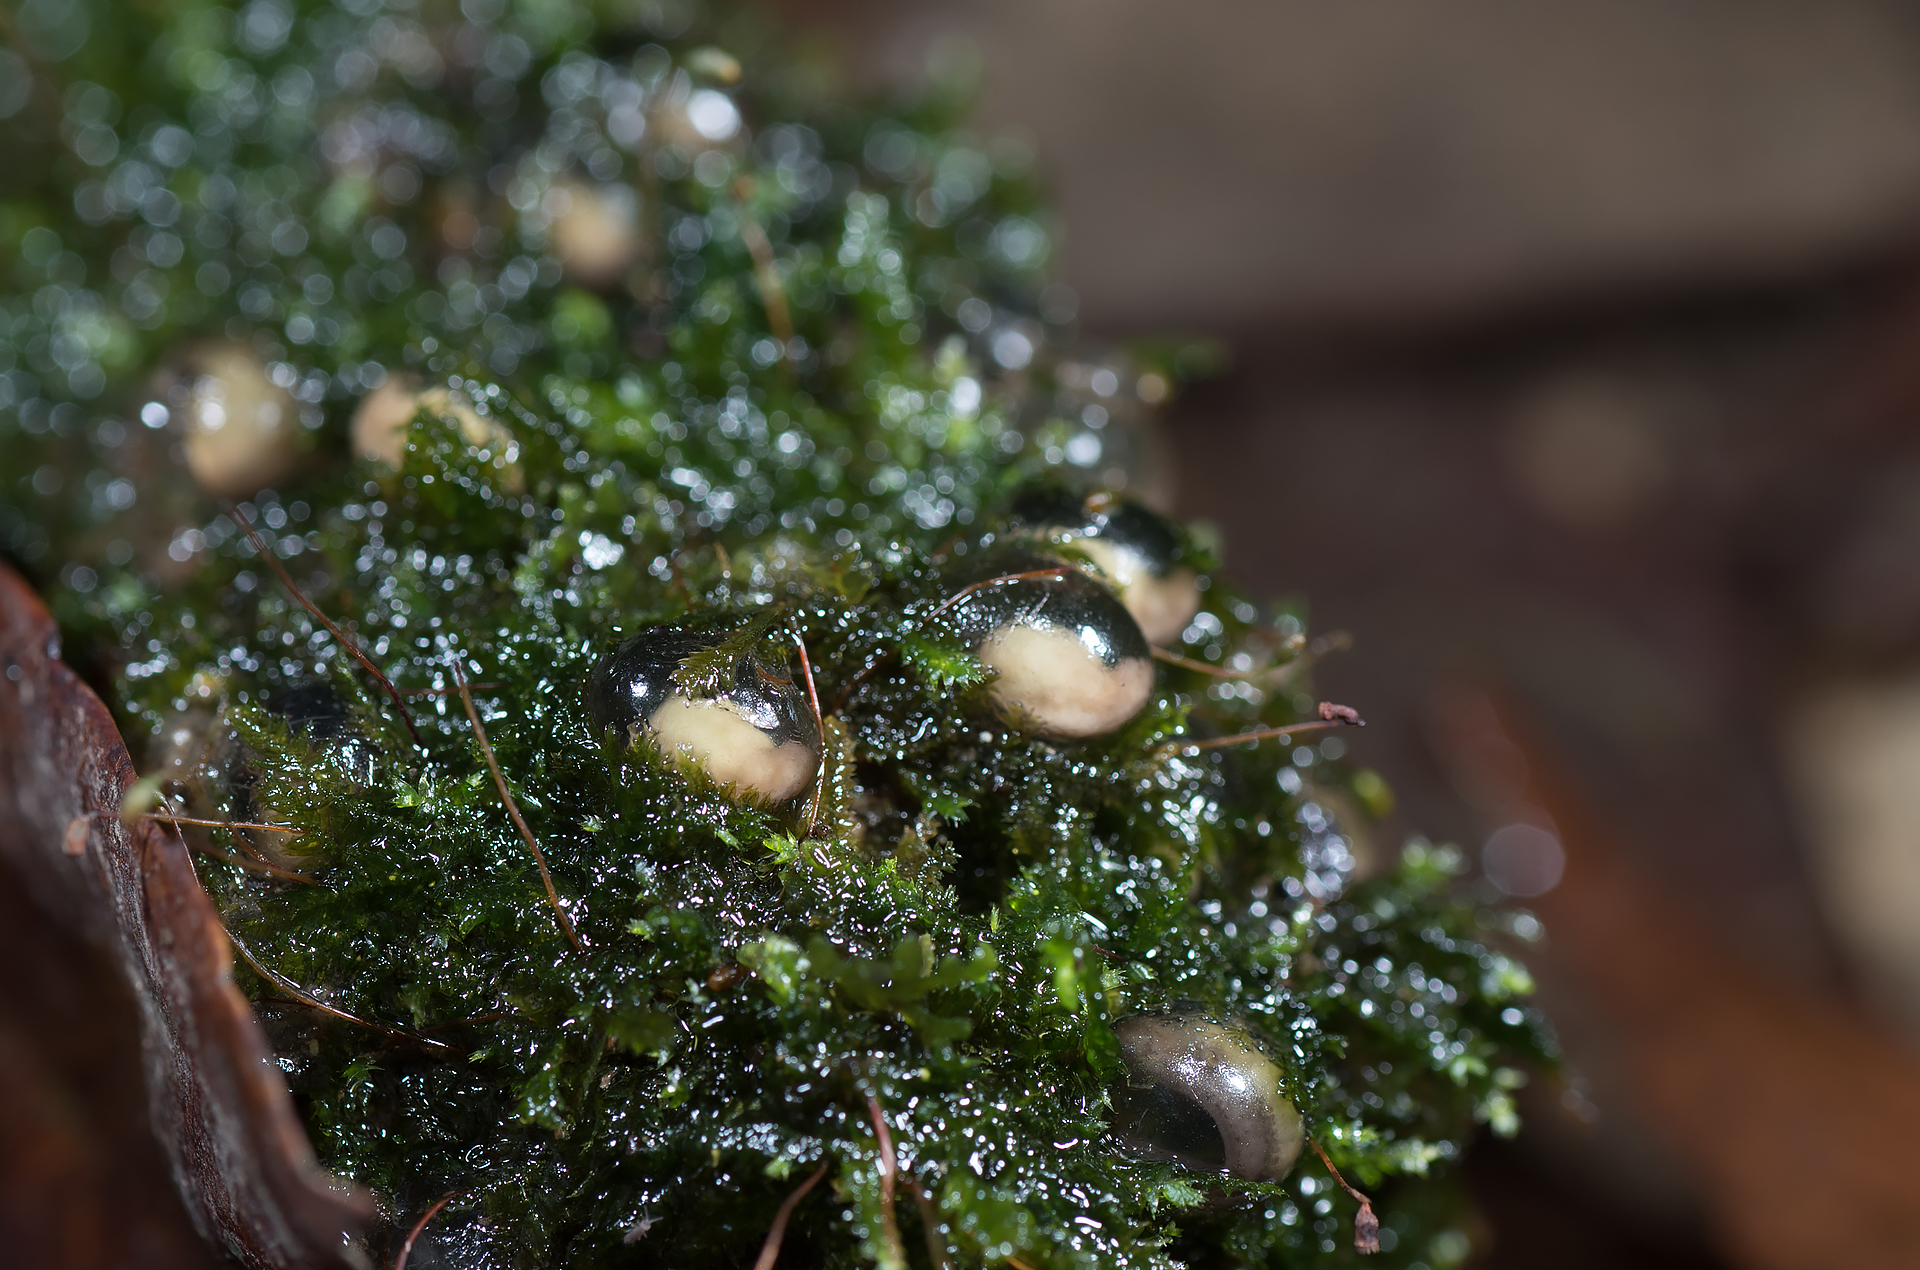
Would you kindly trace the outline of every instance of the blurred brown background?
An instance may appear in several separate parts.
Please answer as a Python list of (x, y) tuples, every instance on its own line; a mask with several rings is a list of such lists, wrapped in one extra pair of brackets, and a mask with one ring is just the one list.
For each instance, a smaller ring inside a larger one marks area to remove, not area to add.
[(1266, 596), (1307, 595), (1317, 629), (1352, 631), (1353, 648), (1324, 662), (1322, 690), (1368, 715), (1349, 756), (1386, 773), (1401, 797), (1389, 841), (1416, 830), (1458, 842), (1546, 919), (1547, 943), (1533, 954), (1572, 1066), (1566, 1087), (1534, 1087), (1520, 1139), (1479, 1146), (1466, 1169), (1491, 1230), (1484, 1266), (1920, 1266), (1920, 886), (1920, 116), (1920, 12), (1893, 3), (1625, 0), (1566, 7), (1483, 0), (1330, 4), (1291, 0), (981, 0), (975, 3), (793, 3), (788, 6), (856, 43), (875, 76), (909, 78), (933, 59), (977, 61), (986, 87), (982, 124), (1030, 139), (1064, 218), (1061, 269), (1092, 337), (1211, 335), (1232, 351), (1230, 371), (1189, 388), (1169, 425), (1179, 466), (1150, 474), (1182, 515), (1222, 526), (1234, 574)]

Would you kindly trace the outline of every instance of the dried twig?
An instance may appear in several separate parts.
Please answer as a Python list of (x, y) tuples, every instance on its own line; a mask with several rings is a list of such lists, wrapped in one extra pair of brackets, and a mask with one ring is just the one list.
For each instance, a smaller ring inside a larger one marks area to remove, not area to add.
[(405, 1270), (412, 1250), (417, 1239), (431, 1221), (450, 1201), (463, 1192), (457, 1190), (448, 1193), (430, 1207), (411, 1229), (395, 1260), (393, 1270)]
[(1262, 740), (1287, 737), (1315, 731), (1348, 726), (1365, 727), (1364, 721), (1352, 708), (1330, 702), (1321, 702), (1318, 708), (1320, 720), (1279, 727), (1261, 729), (1222, 737), (1203, 739), (1179, 738), (1165, 743), (1159, 748), (1164, 755), (1178, 752), (1191, 753)]
[(824, 796), (826, 756), (825, 752), (826, 742), (823, 717), (810, 658), (803, 636), (796, 623), (793, 632), (801, 661), (811, 709), (821, 750), (812, 799), (809, 803), (806, 827), (802, 839), (810, 837), (815, 826)]
[(987, 587), (1009, 582), (1057, 577), (1079, 571), (1071, 566), (1059, 566), (997, 576), (974, 582), (962, 588), (927, 614), (920, 622), (923, 627), (935, 617), (968, 596)]
[[(313, 885), (319, 885), (313, 879), (283, 866), (268, 858), (247, 839), (238, 826), (228, 825), (226, 831), (229, 839), (242, 855), (253, 861), (261, 868), (276, 876)], [(244, 866), (244, 862), (235, 860)]]
[(386, 1027), (364, 1019), (320, 1000), (298, 984), (268, 967), (252, 954), (244, 942), (222, 923), (223, 932), (233, 947), (256, 973), (276, 988), (301, 1004), (325, 1014), (396, 1040), (416, 1044), (433, 1051), (457, 1054), (464, 1052), (455, 1047), (420, 1035)]
[(1307, 672), (1328, 655), (1348, 651), (1353, 643), (1351, 633), (1344, 631), (1335, 631), (1308, 642), (1300, 635), (1292, 636), (1285, 646), (1295, 648), (1295, 654), (1291, 659), (1273, 666), (1261, 673), (1270, 680), (1270, 686), (1276, 690), (1282, 689)]
[(898, 1224), (895, 1203), (897, 1160), (881, 1106), (876, 1096), (869, 1090), (865, 1099), (878, 1140), (880, 1173), (882, 1237), (884, 1247), (882, 1265), (906, 1266), (903, 1244)]
[(561, 903), (551, 878), (544, 855), (510, 791), (488, 739), (456, 654), (451, 663), (460, 695), (480, 749), (508, 813), (532, 853), (550, 904), (556, 914), (560, 927), (576, 950), (584, 953), (585, 949)]
[(246, 517), (230, 501), (222, 503), (224, 511), (243, 531), (261, 559), (265, 561), (293, 597), (332, 634), (342, 647), (372, 675), (392, 700), (416, 747), (425, 748), (421, 737), (408, 711), (403, 697), (390, 680), (352, 640), (301, 591), (268, 545)]
[(1151, 650), (1155, 658), (1169, 664), (1222, 679), (1253, 683), (1271, 680), (1271, 687), (1279, 687), (1308, 668), (1324, 653), (1345, 650), (1352, 642), (1346, 632), (1336, 632), (1318, 641), (1309, 651), (1303, 636), (1295, 635), (1280, 646), (1293, 654), (1287, 660), (1238, 671), (1185, 657), (1170, 650), (1156, 647)]
[(223, 851), (210, 843), (202, 844), (189, 844), (192, 849), (239, 868), (260, 872), (287, 880), (314, 886), (321, 885), (315, 879), (256, 858), (236, 855)]
[[(256, 826), (250, 824), (196, 819), (160, 813), (138, 813), (131, 816), (121, 816), (122, 821), (130, 826), (133, 820), (146, 819), (170, 825), (181, 846), (190, 852), (197, 851), (243, 869), (253, 869), (308, 885), (320, 885), (316, 880), (303, 874), (281, 868), (249, 851), (246, 858), (232, 855), (208, 843), (195, 845), (187, 839), (179, 826), (183, 824), (231, 828), (236, 843), (244, 844), (237, 831), (239, 827), (271, 829), (282, 832), (300, 832), (296, 830), (281, 830), (276, 826)], [(69, 854), (80, 854), (69, 845)]]
[(763, 229), (744, 207), (739, 208), (738, 220), (740, 235), (754, 263), (754, 274), (768, 322), (769, 331), (781, 346), (781, 361), (789, 362), (789, 348), (794, 332), (790, 311), (771, 245)]
[(1363, 1254), (1377, 1253), (1380, 1249), (1378, 1238), (1379, 1221), (1372, 1208), (1370, 1199), (1347, 1182), (1330, 1160), (1317, 1141), (1309, 1137), (1307, 1141), (1337, 1183), (1361, 1205), (1354, 1221), (1354, 1242), (1356, 1250)]
[(771, 1270), (776, 1263), (787, 1226), (793, 1212), (799, 1203), (826, 1175), (831, 1161), (823, 1159), (819, 1167), (793, 1191), (786, 1198), (778, 1209), (753, 1270)]
[[(297, 828), (253, 822), (240, 822), (199, 818), (166, 813), (144, 812), (122, 817), (129, 823), (136, 819), (146, 819), (172, 826), (183, 845), (240, 868), (254, 870), (297, 883), (316, 886), (321, 884), (310, 876), (283, 867), (263, 857), (241, 834), (240, 830), (258, 830), (298, 836), (306, 831)], [(179, 830), (180, 825), (225, 829), (242, 854), (235, 856), (208, 843), (200, 844), (190, 843)]]
[(253, 822), (239, 822), (198, 818), (162, 813), (139, 813), (139, 818), (149, 819), (165, 823), (227, 829), (244, 829), (268, 831), (297, 836), (306, 833), (301, 828)]
[(930, 1263), (934, 1270), (949, 1270), (948, 1248), (942, 1233), (941, 1218), (932, 1198), (912, 1174), (903, 1174), (899, 1180), (914, 1197), (920, 1212)]
[(1253, 671), (1242, 673), (1181, 656), (1163, 648), (1155, 647), (1151, 651), (1155, 658), (1164, 662), (1201, 673), (1225, 679), (1242, 679), (1261, 672)]

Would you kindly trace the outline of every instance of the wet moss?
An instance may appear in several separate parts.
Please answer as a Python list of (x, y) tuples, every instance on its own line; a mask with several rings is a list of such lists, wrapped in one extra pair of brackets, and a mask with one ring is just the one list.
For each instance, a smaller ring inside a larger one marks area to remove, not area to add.
[[(270, 813), (298, 836), (194, 840), (323, 1161), (377, 1191), (398, 1229), (452, 1190), (429, 1240), (456, 1265), (738, 1265), (754, 1254), (784, 1196), (824, 1160), (831, 1185), (795, 1212), (789, 1264), (891, 1261), (872, 1097), (962, 1265), (1343, 1264), (1350, 1210), (1315, 1162), (1260, 1184), (1129, 1156), (1109, 1132), (1124, 1016), (1185, 1003), (1241, 1022), (1275, 1060), (1311, 1134), (1358, 1185), (1382, 1185), (1391, 1263), (1434, 1259), (1454, 1201), (1434, 1182), (1482, 1123), (1510, 1132), (1518, 1073), (1549, 1053), (1503, 918), (1457, 899), (1453, 854), (1417, 843), (1379, 875), (1355, 881), (1350, 834), (1316, 793), (1355, 779), (1310, 742), (1192, 751), (1172, 742), (1310, 719), (1299, 615), (1262, 609), (1215, 577), (1174, 651), (1223, 675), (1163, 661), (1148, 706), (1112, 733), (1064, 744), (1006, 726), (954, 595), (1019, 531), (1007, 515), (1021, 489), (1123, 480), (1127, 414), (1165, 397), (1163, 371), (1075, 344), (1069, 305), (1045, 283), (1046, 223), (1017, 154), (968, 135), (947, 89), (886, 109), (852, 102), (759, 25), (729, 10), (509, 5), (251, 5), (138, 10), (41, 71), (57, 80), (58, 122), (11, 117), (0, 235), (13, 250), (1, 443), (31, 457), (0, 504), (9, 549), (50, 582), (74, 647), (111, 660), (130, 736), (207, 735), (172, 768), (176, 792), (218, 818)], [(595, 664), (641, 629), (753, 613), (752, 637), (810, 666), (824, 722), (820, 783), (786, 804), (746, 801), (591, 724), (583, 696)], [(240, 341), (287, 398), (300, 469), (225, 514), (194, 490), (179, 453), (188, 391), (161, 374), (199, 340)], [(632, 211), (633, 244), (588, 278), (557, 223), (592, 192)], [(352, 453), (352, 413), (381, 384), (422, 394), (398, 457)], [(241, 524), (392, 680), (410, 718), (279, 581)], [(466, 715), (462, 679), (580, 946), (568, 937)], [(896, 1215), (916, 1263), (921, 1209), (901, 1192)], [(326, 734), (284, 704), (323, 693)], [(1214, 562), (1184, 535), (1177, 558), (1205, 575)]]

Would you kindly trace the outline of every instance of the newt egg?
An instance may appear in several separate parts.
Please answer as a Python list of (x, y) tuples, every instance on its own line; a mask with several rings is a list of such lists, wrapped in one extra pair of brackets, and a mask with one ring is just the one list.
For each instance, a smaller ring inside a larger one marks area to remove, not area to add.
[(347, 702), (331, 684), (323, 680), (312, 680), (293, 684), (267, 698), (268, 712), (286, 719), (296, 730), (305, 732), (317, 748), (329, 754), (345, 776), (359, 785), (371, 785), (376, 773), (377, 752), (372, 743), (355, 727)]
[(1198, 572), (1181, 562), (1180, 540), (1174, 528), (1163, 518), (1143, 506), (1099, 492), (1083, 502), (1041, 494), (1028, 498), (1019, 510), (1034, 527), (1053, 531), (1058, 539), (1091, 560), (1108, 578), (1151, 644), (1164, 645), (1175, 642), (1202, 606)]
[(185, 410), (174, 417), (184, 420), (184, 452), (193, 479), (203, 492), (214, 497), (244, 497), (281, 480), (292, 471), (296, 457), (296, 418), (292, 397), (270, 378), (260, 358), (250, 349), (240, 344), (218, 343), (192, 349), (183, 360), (187, 372)]
[(1222, 1171), (1250, 1181), (1277, 1182), (1289, 1172), (1304, 1147), (1304, 1129), (1299, 1112), (1281, 1090), (1281, 1072), (1244, 1030), (1191, 1011), (1132, 1016), (1116, 1025), (1129, 1078), (1114, 1097), (1114, 1132), (1128, 1149), (1154, 1159), (1171, 1160), (1199, 1170)]
[(1062, 567), (1060, 559), (1019, 551), (994, 551), (968, 571), (969, 583), (986, 583), (954, 606), (957, 623), (975, 642), (976, 656), (997, 676), (989, 692), (1014, 725), (1056, 739), (1079, 739), (1114, 731), (1138, 713), (1152, 696), (1154, 676), (1150, 647), (1134, 619), (1107, 589), (1072, 568), (1053, 576), (1026, 578), (1013, 576)]
[(574, 181), (557, 182), (546, 198), (558, 209), (549, 227), (553, 246), (568, 279), (587, 289), (605, 291), (618, 287), (645, 249), (632, 192), (620, 186), (598, 188)]
[[(261, 778), (266, 769), (264, 759), (243, 739), (225, 712), (201, 707), (172, 712), (155, 737), (149, 759), (167, 792), (184, 797), (187, 814), (204, 819), (260, 824), (284, 824), (288, 818), (265, 796)], [(357, 786), (368, 786), (375, 778), (378, 761), (375, 744), (354, 726), (348, 704), (328, 681), (298, 682), (268, 696), (265, 710), (305, 736), (315, 750), (327, 756), (342, 776)], [(285, 867), (300, 863), (299, 840), (269, 829), (236, 830), (257, 854)]]
[(690, 656), (721, 644), (728, 631), (664, 624), (639, 633), (600, 661), (589, 675), (585, 691), (586, 710), (597, 731), (612, 729), (637, 742), (643, 735), (662, 751), (700, 769), (717, 784), (773, 802), (794, 798), (811, 784), (818, 769), (821, 741), (804, 688), (778, 663), (754, 651), (737, 656), (720, 690), (711, 695), (690, 695), (674, 677)]
[[(475, 450), (488, 450), (498, 466), (512, 465), (518, 456), (518, 445), (500, 421), (481, 416), (465, 397), (444, 387), (421, 388), (418, 383), (401, 376), (393, 376), (365, 396), (356, 408), (350, 425), (355, 455), (398, 467), (405, 458), (409, 430), (417, 413), (422, 410), (455, 423), (462, 438)], [(520, 481), (510, 466), (511, 484)]]

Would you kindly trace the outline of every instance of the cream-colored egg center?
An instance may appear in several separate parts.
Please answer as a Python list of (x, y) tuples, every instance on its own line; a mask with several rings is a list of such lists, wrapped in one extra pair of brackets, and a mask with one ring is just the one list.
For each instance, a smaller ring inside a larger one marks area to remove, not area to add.
[(1010, 715), (1028, 720), (1037, 732), (1061, 738), (1087, 737), (1109, 732), (1127, 722), (1145, 705), (1153, 687), (1153, 667), (1145, 658), (1127, 658), (1110, 668), (1072, 630), (1009, 625), (996, 628), (978, 650), (982, 663), (998, 674), (990, 694)]
[(398, 467), (404, 460), (409, 429), (417, 411), (422, 409), (455, 422), (464, 441), (476, 451), (485, 451), (500, 474), (500, 484), (514, 493), (524, 489), (524, 476), (518, 464), (519, 445), (501, 421), (480, 415), (464, 397), (441, 386), (419, 391), (415, 385), (395, 376), (362, 398), (351, 421), (352, 444), (356, 455)]
[(1121, 599), (1151, 644), (1163, 646), (1175, 643), (1199, 611), (1202, 603), (1197, 574), (1192, 570), (1181, 566), (1162, 578), (1144, 573), (1122, 591)]
[(238, 346), (219, 345), (201, 349), (191, 359), (198, 373), (192, 381), (186, 413), (185, 449), (188, 466), (198, 486), (209, 495), (239, 497), (282, 479), (292, 467), (295, 456), (296, 421), (291, 396), (268, 378), (265, 368), (251, 351)]
[(1176, 641), (1202, 606), (1197, 572), (1184, 566), (1173, 569), (1164, 577), (1156, 577), (1138, 552), (1095, 536), (1077, 539), (1077, 547), (1106, 574), (1123, 603), (1152, 645), (1167, 645)]
[(512, 435), (498, 422), (481, 416), (466, 399), (441, 386), (420, 391), (398, 378), (390, 378), (361, 400), (350, 423), (355, 454), (398, 466), (404, 459), (408, 429), (418, 409), (455, 420), (463, 439), (472, 447), (489, 449), (497, 456), (515, 457)]
[(733, 702), (707, 699), (696, 700), (675, 694), (654, 712), (648, 725), (662, 751), (699, 765), (717, 784), (777, 802), (792, 798), (808, 787), (818, 768), (818, 756), (812, 749), (794, 740), (776, 745), (773, 739), (747, 719)]
[(640, 253), (643, 244), (634, 207), (586, 185), (570, 182), (558, 185), (549, 197), (565, 206), (551, 221), (552, 242), (570, 280), (589, 287), (609, 287), (619, 283)]

